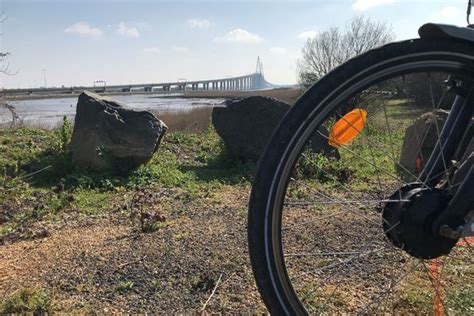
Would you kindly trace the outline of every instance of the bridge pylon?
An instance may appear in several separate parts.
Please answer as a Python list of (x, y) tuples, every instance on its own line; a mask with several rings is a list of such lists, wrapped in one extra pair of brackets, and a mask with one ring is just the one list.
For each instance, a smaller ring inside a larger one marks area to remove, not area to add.
[(261, 74), (263, 77), (263, 63), (261, 61), (259, 56), (257, 57), (256, 68), (255, 73), (257, 74)]

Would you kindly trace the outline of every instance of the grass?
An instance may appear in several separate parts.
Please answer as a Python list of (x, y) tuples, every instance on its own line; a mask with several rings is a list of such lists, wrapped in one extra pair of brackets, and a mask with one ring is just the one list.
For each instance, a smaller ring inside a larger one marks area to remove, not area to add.
[(1, 306), (1, 314), (32, 314), (36, 315), (51, 314), (53, 311), (53, 300), (49, 291), (41, 288), (35, 288), (33, 289), (22, 289), (18, 290), (5, 299)]
[(122, 293), (128, 292), (132, 290), (134, 286), (135, 285), (133, 281), (122, 281), (118, 283), (115, 288), (116, 291)]
[[(105, 172), (100, 173), (77, 169), (71, 164), (71, 156), (68, 145), (71, 134), (71, 126), (69, 120), (64, 120), (62, 125), (53, 132), (39, 129), (0, 129), (0, 204), (4, 210), (0, 223), (0, 238), (19, 229), (40, 221), (58, 221), (67, 213), (78, 212), (84, 216), (101, 215), (120, 203), (139, 188), (154, 186), (166, 188), (181, 188), (192, 196), (211, 188), (216, 188), (223, 184), (250, 184), (256, 164), (243, 162), (228, 155), (222, 142), (216, 132), (210, 127), (203, 133), (197, 134), (178, 132), (172, 132), (167, 134), (161, 146), (150, 162), (124, 176)], [(337, 182), (348, 183), (355, 187), (364, 187), (368, 181), (380, 176), (380, 170), (367, 163), (373, 161), (388, 173), (393, 171), (394, 163), (388, 157), (387, 137), (391, 137), (400, 143), (404, 134), (395, 132), (390, 134), (383, 128), (382, 117), (374, 118), (374, 124), (366, 128), (371, 141), (361, 137), (352, 143), (348, 150), (340, 149), (342, 159), (336, 162), (310, 152), (299, 162), (298, 171), (300, 176), (317, 179), (318, 185), (334, 186)], [(388, 108), (391, 115), (402, 116), (407, 106), (406, 102), (392, 101)], [(395, 124), (406, 124), (405, 118), (400, 118)], [(365, 159), (354, 159), (360, 157)]]
[[(118, 305), (132, 308), (123, 310), (136, 311), (150, 303), (163, 308), (175, 306), (177, 299), (184, 306), (201, 306), (215, 285), (215, 277), (223, 272), (225, 281), (220, 285), (214, 299), (239, 307), (258, 300), (248, 262), (248, 255), (245, 235), (248, 195), (255, 168), (253, 163), (243, 163), (228, 154), (221, 140), (211, 127), (198, 134), (175, 132), (168, 133), (158, 151), (148, 163), (125, 175), (92, 172), (75, 168), (72, 164), (68, 143), (70, 128), (66, 120), (59, 129), (52, 131), (36, 129), (0, 129), (0, 243), (14, 243), (19, 240), (48, 237), (47, 224), (77, 225), (82, 229), (95, 219), (102, 224), (97, 230), (115, 229), (124, 226), (131, 229), (111, 237), (106, 230), (106, 241), (85, 243), (85, 249), (68, 258), (70, 265), (54, 267), (55, 271), (66, 270), (63, 278), (72, 283), (73, 292), (63, 291), (67, 298), (76, 294), (79, 298), (74, 304), (80, 307), (94, 308), (98, 298), (104, 297)], [(394, 180), (388, 174), (396, 174), (392, 149), (387, 140), (392, 140), (399, 147), (404, 137), (401, 129), (407, 126), (419, 113), (403, 100), (389, 101), (388, 112), (394, 118), (391, 132), (386, 130), (383, 113), (374, 113), (365, 129), (366, 137), (362, 135), (345, 148), (340, 148), (341, 160), (335, 161), (308, 151), (298, 163), (295, 173), (307, 186), (289, 186), (289, 198), (304, 199), (314, 195), (313, 187), (338, 197), (347, 188), (356, 196), (378, 192), (380, 185)], [(55, 305), (50, 291), (39, 288), (31, 290), (19, 290), (2, 302), (2, 311), (17, 313), (51, 313)], [(396, 302), (396, 307), (407, 313), (428, 313), (432, 310), (429, 284), (420, 289), (418, 279), (414, 277), (411, 282), (403, 285), (404, 294)], [(454, 289), (447, 298), (447, 308), (457, 313), (473, 313), (472, 289), (454, 283)], [(310, 231), (297, 241), (299, 245), (311, 245), (319, 239), (314, 237), (315, 231)], [(337, 308), (347, 307), (349, 299), (342, 291), (334, 302)], [(329, 206), (317, 206), (312, 211), (317, 215), (328, 211)], [(364, 227), (364, 223), (355, 223), (354, 235)], [(325, 295), (329, 296), (335, 289), (328, 287)], [(356, 284), (348, 283), (347, 288), (357, 288)], [(465, 271), (467, 280), (471, 279), (471, 273)], [(317, 296), (307, 298), (318, 302)], [(89, 237), (80, 235), (80, 241)], [(304, 291), (312, 293), (311, 286)], [(86, 268), (76, 270), (83, 264)]]
[(467, 314), (474, 314), (474, 287), (470, 284), (465, 283), (464, 286), (449, 294), (450, 295), (446, 298), (448, 311), (449, 310)]
[[(65, 120), (61, 128), (53, 131), (30, 129), (0, 129), (0, 142), (1, 146), (0, 157), (0, 206), (3, 210), (0, 226), (0, 240), (7, 235), (41, 221), (59, 221), (66, 213), (77, 212), (85, 216), (100, 215), (138, 189), (143, 187), (156, 186), (164, 188), (180, 188), (192, 195), (223, 184), (248, 183), (256, 164), (250, 163), (244, 164), (228, 156), (220, 139), (212, 128), (201, 134), (188, 134), (180, 132), (169, 133), (150, 162), (125, 175), (121, 175), (104, 172), (100, 173), (75, 168), (70, 161), (71, 157), (68, 144), (71, 135), (69, 122)], [(152, 231), (157, 229), (159, 225), (154, 224), (147, 228)]]

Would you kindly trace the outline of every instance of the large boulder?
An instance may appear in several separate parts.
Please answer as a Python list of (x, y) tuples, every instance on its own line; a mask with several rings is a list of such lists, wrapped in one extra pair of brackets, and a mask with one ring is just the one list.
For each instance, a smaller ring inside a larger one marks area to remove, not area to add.
[(420, 170), (417, 170), (417, 159), (421, 164), (426, 163), (435, 147), (438, 137), (438, 130), (441, 131), (450, 112), (442, 110), (438, 110), (435, 112), (431, 112), (425, 113), (416, 119), (413, 124), (406, 129), (400, 155), (399, 164), (397, 168), (400, 174), (408, 181), (413, 181), (412, 175), (418, 175)]
[[(397, 168), (400, 174), (404, 177), (406, 181), (414, 181), (413, 175), (418, 175), (423, 165), (427, 163), (438, 141), (439, 136), (449, 115), (449, 111), (443, 110), (437, 110), (437, 111), (425, 113), (416, 119), (413, 124), (406, 129), (405, 133), (399, 161)], [(456, 151), (455, 155), (453, 159), (459, 161), (464, 167), (463, 172), (458, 172), (456, 177), (460, 179), (464, 177), (469, 164), (472, 164), (473, 159), (472, 155), (474, 148), (474, 143), (473, 139), (474, 131), (474, 120), (472, 120), (464, 137)], [(417, 167), (417, 161), (420, 163)]]
[[(212, 115), (212, 122), (217, 132), (224, 142), (228, 151), (233, 155), (239, 158), (243, 161), (257, 161), (263, 152), (272, 134), (285, 114), (289, 110), (291, 106), (284, 102), (271, 98), (258, 96), (254, 96), (239, 100), (229, 100), (221, 107), (214, 107)], [(325, 154), (331, 157), (340, 158), (337, 150), (329, 145), (327, 139), (317, 133), (310, 139), (310, 145), (313, 151)], [(329, 133), (324, 127), (320, 127), (320, 132), (327, 137)]]
[(145, 111), (135, 111), (127, 108), (123, 105), (109, 98), (86, 91), (79, 95), (76, 111), (75, 122), (71, 145), (73, 162), (78, 166), (95, 170), (113, 170), (124, 172), (137, 167), (149, 161), (158, 147), (167, 127), (164, 123), (155, 117), (152, 113)]

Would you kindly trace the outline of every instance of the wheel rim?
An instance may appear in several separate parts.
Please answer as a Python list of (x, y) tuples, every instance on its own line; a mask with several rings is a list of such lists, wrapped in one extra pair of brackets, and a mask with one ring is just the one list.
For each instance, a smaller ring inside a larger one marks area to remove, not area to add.
[[(283, 242), (280, 226), (284, 232), (289, 230), (285, 227), (285, 216), (281, 210), (288, 199), (287, 188), (291, 189), (291, 179), (290, 175), (294, 166), (300, 158), (305, 145), (310, 137), (321, 124), (340, 102), (356, 91), (364, 90), (374, 82), (403, 73), (410, 73), (417, 69), (425, 72), (429, 69), (440, 71), (449, 71), (449, 73), (470, 73), (461, 62), (448, 62), (444, 60), (430, 60), (413, 62), (387, 68), (383, 65), (379, 65), (384, 71), (376, 71), (371, 75), (353, 85), (354, 79), (349, 79), (346, 84), (353, 87), (352, 91), (346, 89), (344, 93), (340, 92), (344, 85), (333, 94), (338, 96), (332, 99), (328, 96), (329, 103), (321, 102), (321, 106), (315, 108), (309, 119), (311, 123), (303, 126), (295, 133), (295, 137), (287, 148), (291, 148), (291, 152), (286, 152), (280, 165), (280, 169), (273, 183), (271, 201), (276, 202), (266, 210), (273, 208), (280, 216), (273, 216), (271, 222), (266, 229), (266, 236), (270, 236), (272, 249), (267, 250), (267, 254), (272, 254), (276, 265), (270, 268), (275, 272), (274, 277), (280, 280), (282, 287), (282, 296), (287, 298), (288, 302), (281, 301), (290, 305), (293, 310), (302, 311), (301, 297), (293, 295), (300, 290), (294, 287), (295, 280), (294, 276), (289, 276), (287, 272), (294, 273), (295, 270), (289, 258), (295, 258), (307, 265), (314, 264), (308, 259), (300, 259), (312, 257), (310, 252), (289, 252), (284, 250), (291, 250), (291, 246), (285, 247)], [(316, 272), (322, 273), (326, 270), (335, 269), (347, 266), (350, 261), (353, 265), (359, 255), (364, 254), (376, 263), (376, 259), (372, 258), (378, 253), (377, 248), (372, 248), (368, 251), (362, 251), (364, 246), (356, 251), (347, 251), (319, 252), (318, 256), (332, 257), (339, 256), (338, 264), (332, 263), (312, 274), (323, 280)], [(332, 204), (348, 205), (352, 206), (357, 203), (362, 205), (373, 204), (380, 200), (375, 199), (371, 201), (367, 199), (363, 200), (359, 197), (352, 201), (344, 197), (343, 200), (332, 197), (323, 191), (317, 192), (320, 198), (317, 204)], [(387, 243), (380, 229), (380, 221), (376, 221), (377, 216), (371, 213), (372, 218), (359, 216), (359, 221), (362, 217), (367, 221), (360, 223), (370, 231), (378, 232), (381, 239), (377, 240), (380, 246)], [(324, 215), (320, 218), (307, 221), (305, 225), (317, 222), (324, 222), (327, 226), (326, 232), (335, 231), (329, 225), (335, 223), (337, 216), (347, 216), (347, 212), (342, 211), (336, 214)], [(412, 272), (421, 269), (427, 270), (425, 262), (419, 262), (408, 270)], [(320, 306), (331, 305), (326, 303), (318, 303), (319, 308), (311, 312), (322, 312), (326, 311)], [(345, 185), (341, 185), (339, 192), (352, 190)], [(367, 303), (362, 312), (368, 312), (372, 307)], [(390, 279), (395, 283), (400, 283), (407, 276), (396, 282), (395, 276)], [(409, 257), (403, 259), (403, 254), (397, 254), (397, 258), (401, 258), (407, 262)], [(315, 118), (316, 111), (320, 111), (319, 120)], [(303, 300), (312, 294), (304, 293)], [(385, 119), (387, 118), (386, 105), (384, 104)], [(363, 269), (361, 276), (371, 269)], [(341, 292), (336, 287), (332, 293)], [(382, 183), (382, 179), (378, 179), (378, 186)], [(329, 279), (335, 279), (333, 275), (329, 274)], [(346, 234), (345, 238), (351, 238), (350, 234)], [(375, 264), (374, 266), (383, 266), (383, 264)], [(310, 188), (315, 196), (314, 188)], [(374, 225), (368, 227), (367, 222)], [(370, 160), (364, 162), (370, 165)], [(374, 238), (372, 244), (377, 244)], [(280, 255), (286, 257), (283, 261)], [(296, 275), (299, 279), (304, 277)], [(382, 257), (382, 262), (387, 259)], [(336, 285), (341, 286), (341, 281)], [(345, 256), (346, 260), (340, 259)], [(298, 184), (304, 187), (303, 183)], [(387, 293), (382, 292), (382, 296)], [(473, 248), (468, 247), (469, 251)], [(283, 234), (285, 239), (287, 235)]]

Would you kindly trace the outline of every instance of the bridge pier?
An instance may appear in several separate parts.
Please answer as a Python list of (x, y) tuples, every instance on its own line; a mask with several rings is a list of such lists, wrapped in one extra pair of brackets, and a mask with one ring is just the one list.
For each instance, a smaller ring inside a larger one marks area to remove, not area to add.
[(2, 90), (6, 93), (14, 95), (17, 94), (22, 94), (26, 95), (34, 93), (71, 93), (80, 90), (90, 90), (102, 93), (109, 91), (116, 92), (131, 93), (137, 91), (153, 92), (153, 89), (163, 91), (184, 91), (188, 88), (194, 90), (255, 90), (262, 89), (273, 86), (266, 81), (261, 68), (261, 63), (258, 61), (256, 73), (234, 77), (197, 81), (190, 81), (189, 83), (184, 79), (178, 79), (177, 81), (157, 83), (155, 82), (139, 84), (132, 84), (105, 86), (105, 82), (101, 81), (95, 81), (93, 86), (76, 88), (72, 87), (52, 88), (24, 89), (10, 89)]

